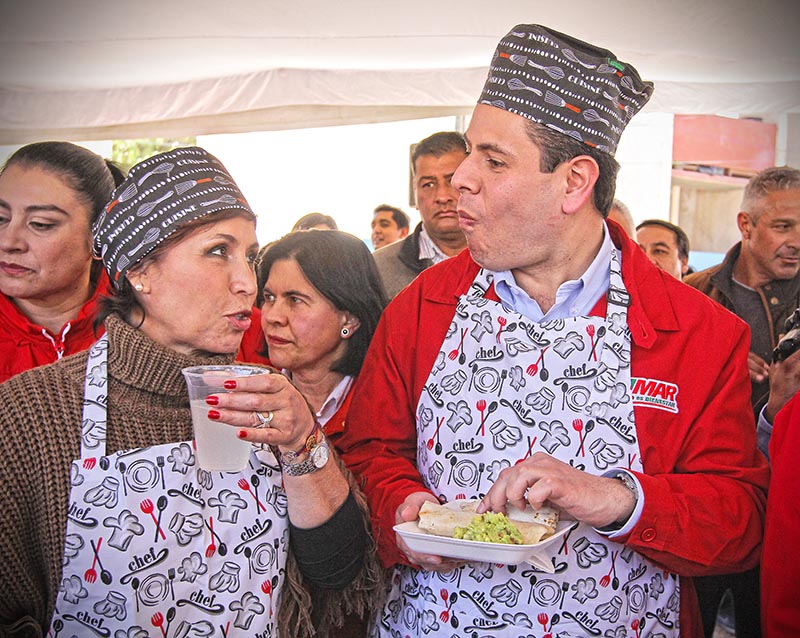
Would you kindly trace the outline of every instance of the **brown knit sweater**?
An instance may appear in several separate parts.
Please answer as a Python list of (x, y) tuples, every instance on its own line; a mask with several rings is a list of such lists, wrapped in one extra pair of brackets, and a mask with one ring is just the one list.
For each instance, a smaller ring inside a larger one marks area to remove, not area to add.
[[(70, 484), (70, 463), (79, 456), (84, 381), (88, 352), (82, 352), (50, 365), (29, 370), (0, 385), (0, 430), (3, 434), (3, 445), (0, 451), (0, 636), (41, 636), (48, 631), (61, 577)], [(108, 361), (109, 397), (105, 453), (192, 439), (192, 425), (182, 368), (190, 365), (229, 363), (234, 355), (199, 358), (179, 354), (154, 342), (113, 315), (105, 321), (109, 340)], [(371, 567), (357, 579), (357, 591), (364, 592), (380, 586)], [(298, 606), (308, 602), (295, 599), (288, 593), (299, 588), (287, 586), (283, 604), (295, 619)], [(302, 582), (292, 559), (286, 568), (291, 580)], [(295, 626), (298, 635), (314, 633), (311, 628)]]

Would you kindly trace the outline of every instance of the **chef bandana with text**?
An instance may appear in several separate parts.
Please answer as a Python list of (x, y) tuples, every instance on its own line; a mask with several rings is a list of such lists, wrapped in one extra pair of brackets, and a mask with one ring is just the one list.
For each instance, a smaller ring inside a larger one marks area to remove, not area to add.
[[(617, 467), (642, 471), (630, 393), (630, 333), (627, 326), (627, 293), (621, 277), (617, 250), (612, 251), (607, 317), (576, 317), (537, 324), (485, 297), (494, 275), (481, 269), (467, 294), (460, 298), (453, 319), (417, 405), (418, 467), (427, 487), (443, 501), (483, 497), (502, 470), (541, 451), (597, 476)], [(582, 523), (554, 546), (553, 574), (523, 564), (515, 566), (473, 562), (446, 574), (398, 566), (393, 574), (391, 591), (376, 631), (382, 636), (409, 635), (448, 638), (455, 635), (507, 637), (554, 635), (567, 636), (678, 637), (679, 587), (677, 576), (662, 570), (628, 547), (612, 541)]]
[(101, 259), (113, 285), (118, 287), (130, 269), (142, 261), (175, 232), (188, 223), (211, 214), (228, 210), (237, 211), (253, 219), (257, 218), (233, 178), (222, 163), (212, 154), (200, 147), (181, 147), (146, 159), (132, 167), (124, 181), (116, 188), (101, 214), (93, 224), (93, 251), (95, 256)]
[(636, 69), (628, 63), (619, 61), (612, 52), (537, 24), (518, 24), (500, 41), (495, 51), (479, 103), (494, 106), (529, 119), (610, 155), (614, 156), (622, 132), (630, 120), (649, 101), (654, 89), (653, 82), (642, 81)]

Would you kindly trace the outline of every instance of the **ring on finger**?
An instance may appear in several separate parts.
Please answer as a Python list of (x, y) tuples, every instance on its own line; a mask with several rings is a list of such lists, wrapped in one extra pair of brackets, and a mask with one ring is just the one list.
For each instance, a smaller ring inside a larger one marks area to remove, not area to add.
[(271, 423), (274, 417), (274, 413), (269, 409), (266, 416), (258, 411), (254, 411), (253, 415), (255, 415), (259, 423), (255, 427), (259, 429), (266, 427)]

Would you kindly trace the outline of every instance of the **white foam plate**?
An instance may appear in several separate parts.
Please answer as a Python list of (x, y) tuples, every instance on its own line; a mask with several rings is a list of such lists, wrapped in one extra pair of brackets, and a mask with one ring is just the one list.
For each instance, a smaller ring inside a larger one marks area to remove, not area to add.
[(560, 546), (557, 541), (579, 524), (573, 520), (559, 520), (554, 534), (546, 539), (535, 544), (516, 545), (457, 539), (433, 535), (422, 529), (413, 521), (395, 525), (393, 529), (404, 541), (411, 551), (474, 562), (484, 562), (514, 565), (526, 562), (547, 573), (554, 573), (554, 568), (550, 558), (557, 553)]

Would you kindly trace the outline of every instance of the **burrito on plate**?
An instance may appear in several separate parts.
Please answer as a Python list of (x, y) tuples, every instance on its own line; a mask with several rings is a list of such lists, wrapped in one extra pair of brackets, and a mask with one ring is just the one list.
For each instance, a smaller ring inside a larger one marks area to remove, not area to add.
[[(475, 511), (480, 500), (450, 502), (447, 506), (425, 501), (420, 510), (418, 524), (420, 528), (438, 536), (455, 537), (456, 528), (467, 528), (477, 515)], [(525, 510), (520, 510), (509, 503), (506, 507), (507, 516), (509, 520), (519, 531), (522, 537), (522, 544), (535, 544), (547, 538), (555, 532), (559, 517), (558, 510), (550, 507), (545, 507), (535, 510), (528, 505)]]

